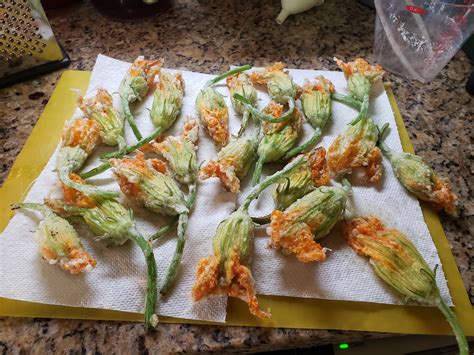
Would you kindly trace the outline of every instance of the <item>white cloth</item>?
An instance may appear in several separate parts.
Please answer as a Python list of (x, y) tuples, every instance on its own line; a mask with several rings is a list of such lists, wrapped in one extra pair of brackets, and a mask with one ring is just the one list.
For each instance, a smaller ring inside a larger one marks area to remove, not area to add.
[[(85, 247), (99, 262), (92, 272), (77, 276), (70, 275), (56, 266), (50, 266), (42, 260), (34, 236), (39, 217), (36, 213), (23, 211), (15, 214), (0, 238), (0, 297), (43, 303), (136, 312), (142, 312), (146, 287), (146, 266), (139, 248), (131, 243), (118, 247), (108, 246), (103, 242), (94, 242), (94, 237), (82, 223), (77, 226)], [(375, 275), (367, 260), (356, 255), (345, 243), (337, 227), (332, 234), (321, 240), (322, 245), (332, 249), (324, 263), (302, 264), (292, 256), (284, 256), (280, 252), (267, 248), (268, 238), (262, 229), (257, 233), (252, 268), (258, 294), (263, 294), (347, 300), (395, 304), (401, 303), (401, 299), (383, 284)], [(175, 286), (169, 296), (159, 300), (157, 310), (159, 315), (221, 322), (225, 321), (227, 297), (213, 297), (195, 304), (190, 297), (197, 260), (212, 254), (211, 241), (218, 223), (232, 212), (237, 204), (237, 196), (224, 191), (215, 177), (199, 183), (196, 205), (190, 218), (185, 249)], [(384, 160), (384, 180), (377, 186), (354, 185), (354, 195), (349, 204), (349, 211), (357, 215), (377, 214), (388, 226), (401, 230), (413, 241), (431, 267), (441, 263), (424, 221), (418, 202), (401, 187), (394, 176), (388, 163)], [(104, 87), (111, 93), (116, 91), (129, 64), (100, 55), (97, 60), (86, 95), (94, 95), (97, 87)], [(395, 122), (387, 97), (380, 83), (376, 96), (371, 102), (370, 113), (378, 125), (388, 121), (392, 130), (386, 143), (396, 150), (402, 150)], [(199, 90), (212, 75), (182, 71), (186, 86), (183, 109), (180, 118), (171, 131), (174, 135), (179, 132), (187, 115), (195, 116), (194, 103)], [(24, 200), (31, 202), (41, 202), (58, 180), (54, 168), (56, 156), (55, 152)], [(334, 102), (332, 120), (320, 144), (326, 147), (356, 114), (355, 110)], [(175, 237), (169, 236), (154, 249), (158, 267), (158, 285), (162, 282), (175, 248)], [(163, 224), (163, 219), (158, 215), (133, 206), (139, 230), (146, 238)], [(290, 70), (297, 83), (303, 84), (304, 79), (323, 74), (334, 83), (338, 92), (343, 92), (347, 89), (342, 73), (305, 70)], [(153, 130), (147, 109), (151, 107), (152, 99), (150, 94), (142, 103), (132, 105), (132, 110), (141, 131), (145, 134)], [(215, 158), (217, 151), (209, 137), (201, 129), (198, 154), (199, 162)], [(273, 205), (269, 188), (251, 210), (251, 214), (258, 215), (271, 211)], [(228, 92), (224, 85), (217, 85), (218, 90), (224, 94), (230, 111), (230, 131), (236, 134), (241, 120), (231, 107)], [(101, 187), (119, 191), (109, 171), (90, 180)], [(450, 296), (442, 269), (438, 268), (437, 280), (442, 296), (451, 303)], [(105, 151), (101, 149), (89, 159), (87, 169), (98, 164), (98, 156)], [(267, 94), (259, 90), (260, 108), (269, 100)], [(240, 200), (250, 191), (249, 180), (245, 179)], [(133, 134), (127, 124), (126, 135), (127, 141), (134, 142)], [(305, 138), (310, 134), (311, 128), (305, 124)], [(114, 95), (115, 105), (119, 108), (118, 97)], [(82, 117), (77, 109), (73, 117)]]

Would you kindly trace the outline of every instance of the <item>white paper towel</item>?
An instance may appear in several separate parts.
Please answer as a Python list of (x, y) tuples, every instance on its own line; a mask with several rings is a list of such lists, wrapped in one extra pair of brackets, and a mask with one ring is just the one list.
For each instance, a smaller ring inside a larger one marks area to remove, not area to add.
[[(0, 239), (0, 296), (9, 298), (43, 303), (138, 312), (142, 311), (146, 285), (146, 268), (140, 250), (131, 243), (121, 247), (107, 247), (103, 242), (93, 242), (94, 236), (81, 224), (76, 225), (86, 248), (98, 261), (97, 268), (88, 274), (73, 276), (41, 260), (33, 233), (37, 229), (38, 215), (30, 212), (20, 212), (15, 215)], [(302, 264), (292, 256), (284, 256), (280, 252), (267, 248), (268, 239), (262, 228), (256, 237), (252, 268), (256, 283), (257, 292), (263, 294), (334, 299), (396, 304), (402, 302), (374, 274), (367, 260), (358, 256), (347, 246), (337, 230), (320, 241), (331, 250), (325, 263)], [(161, 315), (223, 322), (225, 318), (227, 301), (225, 297), (216, 297), (194, 304), (190, 296), (197, 260), (212, 253), (211, 241), (218, 223), (234, 210), (237, 197), (224, 191), (216, 178), (200, 182), (195, 209), (189, 221), (186, 245), (175, 288), (167, 298), (159, 300), (157, 312)], [(354, 181), (354, 194), (348, 209), (358, 215), (376, 214), (388, 225), (401, 230), (414, 242), (431, 267), (441, 263), (422, 216), (418, 202), (399, 185), (388, 164), (384, 161), (385, 177), (379, 185), (365, 187)], [(94, 95), (97, 87), (103, 87), (114, 93), (130, 64), (99, 55), (92, 74), (87, 95)], [(376, 89), (376, 98), (372, 99), (370, 112), (376, 123), (389, 122), (392, 130), (386, 141), (394, 150), (402, 150), (387, 96), (381, 84)], [(186, 115), (194, 115), (194, 100), (200, 89), (211, 75), (182, 71), (186, 89), (181, 117), (170, 132), (179, 133)], [(321, 144), (326, 147), (356, 114), (354, 110), (341, 104), (333, 103), (333, 120), (325, 131)], [(54, 171), (55, 153), (34, 184), (25, 200), (39, 203), (57, 181)], [(175, 238), (169, 235), (155, 250), (160, 284), (172, 256), (175, 246)], [(146, 236), (151, 235), (164, 221), (157, 215), (133, 205), (140, 232)], [(347, 89), (342, 73), (304, 70), (290, 70), (291, 74), (298, 83), (321, 74), (333, 81), (339, 93)], [(145, 135), (153, 129), (146, 110), (151, 107), (152, 97), (148, 96), (145, 100), (132, 108), (140, 129)], [(198, 154), (199, 162), (215, 158), (217, 151), (208, 137), (201, 129)], [(273, 205), (269, 188), (251, 210), (252, 215), (261, 215), (270, 211)], [(226, 87), (217, 84), (217, 89), (224, 94), (230, 111), (230, 130), (235, 134), (238, 130), (241, 121), (232, 109)], [(111, 190), (119, 190), (108, 171), (90, 181)], [(437, 277), (442, 296), (451, 303), (444, 275), (440, 267)], [(90, 158), (85, 170), (98, 164), (97, 156), (104, 152), (104, 148)], [(259, 90), (260, 108), (269, 100), (265, 92)], [(250, 189), (249, 182), (246, 178), (240, 200)], [(135, 141), (132, 133), (127, 125), (126, 137), (129, 142)], [(305, 138), (313, 131), (305, 125)], [(267, 169), (267, 174), (275, 170), (274, 166)], [(73, 117), (81, 117), (80, 110)], [(120, 106), (115, 95), (115, 106)]]

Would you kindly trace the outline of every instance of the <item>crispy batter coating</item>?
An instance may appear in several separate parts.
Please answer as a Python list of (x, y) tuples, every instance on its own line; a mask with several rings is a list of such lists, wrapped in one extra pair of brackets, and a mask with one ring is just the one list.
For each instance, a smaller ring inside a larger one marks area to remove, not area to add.
[(203, 121), (205, 129), (211, 137), (219, 146), (223, 146), (227, 145), (229, 136), (228, 119), (228, 111), (227, 107), (221, 108), (210, 109), (204, 106), (200, 109), (200, 116)]
[(250, 313), (262, 319), (270, 318), (271, 314), (260, 309), (258, 300), (255, 293), (254, 286), (254, 280), (248, 267), (240, 264), (240, 259), (238, 250), (231, 253), (230, 259), (225, 265), (224, 276), (220, 271), (220, 260), (219, 256), (214, 255), (203, 259), (199, 262), (196, 273), (196, 281), (193, 287), (192, 294), (193, 300), (197, 301), (211, 294), (221, 294), (226, 293), (230, 297), (239, 298), (248, 304)]
[(366, 176), (370, 182), (375, 182), (379, 181), (383, 173), (382, 156), (379, 148), (375, 145), (375, 141), (371, 142), (367, 142), (365, 135), (365, 130), (360, 130), (354, 134), (338, 135), (331, 145), (328, 150), (328, 165), (329, 169), (334, 176), (338, 176), (351, 173), (353, 168), (362, 167), (366, 167)]
[(354, 73), (359, 73), (365, 76), (372, 82), (382, 78), (384, 74), (384, 69), (380, 66), (371, 66), (368, 62), (361, 58), (356, 58), (355, 61), (346, 63), (341, 60), (334, 58), (337, 64), (343, 72), (346, 78), (347, 79), (351, 77)]
[(219, 178), (224, 188), (228, 191), (234, 193), (238, 193), (240, 190), (240, 181), (231, 162), (227, 161), (222, 161), (211, 160), (205, 165), (201, 168), (200, 173), (200, 179), (206, 179), (214, 176)]
[(271, 220), (271, 224), (268, 232), (271, 236), (271, 246), (277, 249), (282, 249), (288, 253), (296, 254), (297, 259), (303, 262), (324, 261), (326, 258), (326, 253), (324, 248), (314, 240), (314, 236), (311, 231), (311, 227), (305, 223), (301, 222), (295, 222), (295, 218), (300, 214), (294, 211), (290, 213), (286, 213), (278, 210), (272, 211)]
[[(163, 161), (156, 159), (145, 159), (144, 153), (140, 151), (137, 151), (135, 157), (131, 158), (112, 159), (109, 161), (112, 167), (122, 166), (123, 167), (129, 167), (134, 170), (140, 171), (142, 176), (152, 178), (154, 174), (152, 168), (161, 173), (166, 174), (167, 170), (166, 166)], [(126, 196), (135, 201), (140, 202), (145, 198), (145, 196), (139, 184), (132, 181), (124, 175), (120, 173), (119, 169), (114, 169), (114, 174), (116, 177), (121, 190)]]
[(264, 71), (254, 71), (249, 75), (252, 82), (256, 84), (262, 85), (266, 85), (271, 77), (272, 73), (279, 72), (284, 72), (285, 66), (285, 64), (281, 62), (275, 62), (275, 63), (265, 68)]
[(89, 119), (85, 118), (86, 119), (77, 119), (66, 123), (63, 132), (63, 146), (67, 146), (72, 147), (79, 146), (89, 155), (95, 148), (99, 142), (100, 138), (100, 125), (94, 120)]
[[(66, 203), (68, 205), (80, 208), (92, 208), (96, 205), (93, 199), (78, 191), (73, 188), (67, 186), (62, 183), (62, 187), (64, 196), (64, 200)], [(70, 179), (75, 182), (85, 185), (85, 181), (76, 174), (72, 173), (70, 175)]]
[(143, 76), (146, 80), (149, 87), (152, 87), (154, 80), (155, 76), (159, 74), (161, 70), (163, 63), (163, 59), (150, 60), (146, 60), (142, 57), (138, 57), (133, 63), (131, 67), (130, 67), (128, 71), (128, 75), (132, 78), (139, 76)]
[(334, 93), (335, 91), (335, 87), (333, 83), (328, 79), (327, 79), (322, 75), (315, 78), (316, 80), (315, 82), (305, 81), (305, 83), (303, 87), (303, 93), (310, 93), (315, 90), (325, 94), (325, 92)]
[(326, 151), (324, 147), (318, 147), (318, 148), (311, 150), (307, 155), (311, 170), (312, 178), (313, 183), (316, 187), (328, 185), (330, 181), (330, 174), (326, 158)]

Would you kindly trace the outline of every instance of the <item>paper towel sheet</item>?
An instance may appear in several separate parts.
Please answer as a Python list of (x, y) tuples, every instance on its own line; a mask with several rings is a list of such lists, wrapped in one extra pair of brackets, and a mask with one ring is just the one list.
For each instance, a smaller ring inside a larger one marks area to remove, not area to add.
[[(97, 268), (88, 274), (73, 276), (41, 260), (34, 236), (39, 218), (35, 212), (20, 212), (15, 215), (0, 239), (0, 297), (51, 304), (140, 312), (143, 308), (146, 285), (146, 267), (140, 250), (132, 243), (119, 247), (109, 247), (102, 242), (94, 242), (94, 236), (81, 224), (77, 224), (78, 231), (83, 238), (85, 248), (98, 260)], [(356, 255), (345, 243), (338, 228), (320, 242), (332, 250), (324, 263), (304, 264), (267, 247), (268, 238), (262, 228), (257, 231), (252, 267), (258, 293), (263, 294), (400, 304), (402, 300), (383, 284), (375, 275), (367, 260)], [(235, 209), (237, 196), (224, 191), (215, 177), (199, 183), (196, 205), (189, 222), (186, 246), (175, 287), (168, 297), (158, 301), (157, 311), (159, 315), (223, 322), (226, 314), (227, 297), (213, 297), (198, 303), (193, 303), (190, 296), (197, 260), (212, 254), (211, 241), (218, 223)], [(375, 186), (364, 186), (352, 178), (354, 193), (347, 211), (356, 215), (376, 214), (390, 227), (397, 228), (406, 234), (418, 248), (430, 266), (441, 265), (437, 252), (424, 222), (418, 202), (399, 185), (388, 164), (384, 160), (385, 172), (383, 181)], [(97, 87), (103, 87), (114, 93), (130, 64), (99, 55), (92, 74), (87, 95), (94, 95)], [(401, 150), (401, 145), (388, 99), (381, 84), (375, 90), (375, 97), (371, 101), (370, 113), (378, 125), (388, 121), (392, 130), (386, 141), (394, 150)], [(194, 101), (200, 89), (211, 75), (182, 71), (186, 86), (183, 109), (179, 120), (171, 130), (173, 134), (179, 133), (186, 115), (194, 115)], [(32, 187), (25, 201), (40, 202), (57, 182), (57, 175), (53, 172), (56, 152)], [(353, 109), (338, 103), (333, 104), (333, 120), (325, 131), (321, 144), (326, 147), (356, 114)], [(175, 248), (175, 238), (171, 235), (163, 240), (155, 250), (160, 285)], [(304, 80), (322, 74), (334, 82), (337, 92), (346, 92), (346, 85), (342, 73), (305, 70), (289, 70), (296, 82), (302, 84)], [(163, 218), (131, 204), (134, 209), (139, 229), (144, 236), (150, 236), (163, 222)], [(147, 109), (151, 107), (152, 98), (151, 94), (141, 103), (131, 106), (140, 129), (145, 135), (152, 130)], [(208, 137), (201, 129), (198, 154), (199, 162), (214, 158), (218, 152)], [(251, 215), (262, 215), (271, 211), (273, 204), (269, 188), (251, 208)], [(240, 120), (231, 107), (227, 89), (221, 84), (216, 88), (225, 95), (229, 107), (231, 134), (238, 131)], [(108, 171), (90, 181), (111, 190), (119, 190)], [(443, 271), (438, 268), (437, 279), (442, 296), (452, 304)], [(259, 89), (259, 107), (263, 108), (269, 99), (265, 92)], [(98, 156), (103, 153), (102, 149), (89, 159), (87, 169), (98, 164)], [(249, 180), (245, 179), (240, 200), (251, 190)], [(135, 141), (132, 133), (127, 125), (126, 137), (129, 142)], [(312, 128), (305, 124), (305, 134), (302, 141), (310, 135)], [(265, 173), (272, 173), (278, 166), (270, 166)], [(80, 111), (76, 111), (73, 117), (81, 117)], [(120, 107), (116, 94), (115, 105)]]

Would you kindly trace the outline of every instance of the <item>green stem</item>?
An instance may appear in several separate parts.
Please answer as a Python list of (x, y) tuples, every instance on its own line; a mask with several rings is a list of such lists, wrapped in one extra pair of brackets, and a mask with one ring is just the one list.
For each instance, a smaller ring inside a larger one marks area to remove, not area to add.
[(265, 121), (273, 123), (279, 123), (287, 121), (293, 113), (295, 109), (295, 100), (291, 97), (287, 97), (288, 101), (288, 105), (289, 107), (287, 111), (283, 113), (280, 117), (276, 118), (270, 115), (266, 115), (251, 105), (250, 101), (241, 95), (236, 92), (233, 97), (237, 100), (242, 102), (246, 110), (249, 111), (251, 115), (261, 121)]
[(45, 217), (48, 215), (53, 213), (53, 212), (50, 208), (43, 204), (37, 203), (22, 203), (18, 204), (12, 205), (11, 209), (13, 210), (20, 209), (29, 209), (38, 211)]
[(147, 281), (147, 289), (145, 305), (145, 328), (148, 330), (155, 327), (158, 322), (158, 317), (155, 312), (156, 303), (157, 299), (157, 288), (156, 281), (157, 277), (156, 262), (151, 245), (134, 228), (129, 233), (130, 238), (135, 241), (142, 251), (147, 265), (147, 272), (148, 276)]
[(108, 162), (104, 162), (106, 163), (103, 163), (97, 167), (84, 173), (79, 174), (80, 177), (84, 179), (87, 179), (100, 174), (103, 172), (104, 172), (110, 168), (110, 164)]
[(349, 181), (346, 177), (343, 177), (341, 180), (342, 186), (343, 184), (343, 188), (348, 194), (352, 194), (352, 186)]
[(190, 212), (194, 206), (196, 200), (197, 190), (197, 184), (195, 183), (188, 185), (188, 187), (187, 206), (189, 210)]
[(303, 156), (302, 156), (295, 159), (290, 163), (286, 165), (283, 169), (268, 177), (263, 181), (252, 189), (252, 190), (246, 198), (242, 205), (238, 209), (242, 211), (247, 212), (251, 202), (259, 196), (261, 192), (271, 185), (275, 183), (282, 178), (287, 175), (293, 172), (297, 168), (304, 164), (308, 160)]
[(368, 118), (367, 117), (369, 105), (369, 95), (365, 95), (363, 100), (362, 103), (359, 114), (358, 114), (354, 120), (350, 122), (350, 125), (355, 126), (353, 125), (357, 124), (360, 120)]
[[(148, 241), (153, 242), (159, 239), (167, 234), (177, 225), (178, 221), (178, 219), (176, 219), (170, 224), (161, 228), (151, 236), (150, 237)], [(189, 185), (189, 190), (187, 198), (187, 206), (190, 211), (193, 207), (195, 203), (197, 191), (197, 186), (194, 182), (194, 184)]]
[(310, 139), (306, 142), (294, 148), (287, 152), (283, 158), (283, 160), (288, 160), (301, 153), (312, 148), (320, 138), (322, 133), (320, 128), (317, 128)]
[(181, 261), (182, 255), (184, 250), (186, 235), (186, 231), (188, 223), (188, 212), (179, 215), (177, 237), (177, 243), (173, 257), (173, 258), (169, 267), (166, 274), (164, 283), (160, 290), (160, 294), (164, 295), (170, 290), (177, 275), (178, 267)]
[(122, 97), (121, 98), (122, 108), (124, 115), (132, 130), (137, 140), (141, 140), (142, 136), (137, 126), (134, 118), (130, 111), (129, 102), (128, 100)]
[(177, 220), (174, 220), (172, 223), (157, 230), (153, 235), (148, 238), (149, 242), (154, 242), (164, 236), (168, 234), (177, 224)]
[[(156, 138), (163, 133), (163, 129), (160, 127), (158, 127), (148, 136), (144, 138), (135, 144), (131, 146), (129, 146), (124, 149), (120, 151), (113, 152), (106, 155), (107, 158), (119, 158), (140, 148), (144, 145), (148, 143)], [(109, 169), (111, 165), (107, 162), (104, 163), (93, 169), (87, 172), (79, 174), (80, 178), (86, 179), (97, 175)]]
[(125, 140), (124, 135), (123, 137), (122, 135), (117, 138), (118, 148), (118, 152), (122, 152), (126, 149), (127, 145), (126, 141)]
[(462, 328), (456, 316), (449, 307), (443, 300), (439, 295), (436, 304), (436, 305), (443, 314), (446, 319), (450, 325), (455, 335), (458, 345), (460, 355), (469, 355), (469, 349), (467, 341)]
[(387, 130), (389, 126), (389, 123), (387, 122), (383, 124), (381, 128), (380, 129), (377, 125), (378, 137), (378, 142), (382, 142), (384, 139), (385, 133)]
[(65, 185), (82, 193), (88, 196), (97, 198), (110, 199), (119, 198), (119, 193), (117, 192), (106, 190), (101, 190), (95, 186), (82, 184), (74, 181), (70, 179), (69, 175), (70, 173), (69, 169), (62, 168), (59, 172), (59, 176), (61, 181)]
[(343, 103), (356, 109), (359, 110), (361, 109), (361, 105), (362, 103), (358, 100), (348, 95), (346, 95), (335, 93), (331, 93), (331, 98), (335, 101), (337, 101)]
[(384, 142), (379, 142), (379, 144), (378, 145), (383, 154), (390, 160), (392, 159), (394, 153), (393, 152)]
[(205, 85), (205, 87), (208, 87), (218, 82), (223, 79), (227, 78), (229, 76), (248, 70), (252, 68), (251, 65), (242, 65), (244, 66), (237, 67), (229, 70), (217, 76), (213, 79), (209, 80)]
[(254, 172), (252, 178), (252, 186), (253, 186), (257, 185), (260, 180), (260, 179), (262, 172), (263, 166), (265, 162), (265, 158), (263, 157), (259, 157), (256, 163)]
[(239, 139), (247, 127), (250, 116), (250, 112), (249, 111), (245, 109), (243, 113), (242, 119), (242, 123), (240, 128), (238, 132), (238, 137)]
[(105, 155), (104, 157), (108, 159), (111, 158), (116, 158), (121, 157), (134, 151), (140, 148), (144, 145), (155, 139), (165, 131), (161, 127), (157, 127), (150, 135), (142, 139), (133, 145), (126, 147), (121, 151), (112, 152)]

